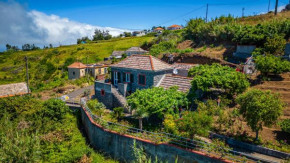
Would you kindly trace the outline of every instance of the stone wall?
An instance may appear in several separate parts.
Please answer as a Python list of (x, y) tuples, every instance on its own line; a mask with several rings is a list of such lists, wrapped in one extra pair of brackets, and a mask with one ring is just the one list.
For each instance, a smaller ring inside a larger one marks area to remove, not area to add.
[(85, 69), (73, 68), (68, 68), (68, 78), (71, 79), (77, 79), (81, 77), (85, 76)]
[(81, 109), (82, 122), (86, 132), (91, 145), (95, 148), (104, 152), (114, 158), (124, 162), (130, 162), (134, 159), (133, 154), (132, 148), (134, 139), (136, 139), (136, 144), (143, 147), (147, 155), (154, 159), (156, 155), (160, 160), (168, 161), (166, 162), (170, 163), (174, 163), (177, 157), (179, 163), (216, 163), (225, 162), (212, 157), (207, 156), (202, 153), (197, 151), (187, 150), (164, 143), (160, 144), (156, 144), (152, 142), (132, 137), (128, 135), (121, 135), (115, 132), (104, 129), (93, 121), (88, 115), (88, 113), (83, 109)]
[[(115, 106), (113, 106), (114, 101), (113, 94), (111, 90), (112, 89), (112, 85), (109, 83), (104, 83), (104, 81), (96, 81), (95, 84), (95, 94), (93, 98), (99, 99), (98, 100), (98, 101), (103, 103), (107, 108), (111, 109)], [(105, 93), (103, 96), (101, 93), (102, 90), (106, 91), (105, 92)]]

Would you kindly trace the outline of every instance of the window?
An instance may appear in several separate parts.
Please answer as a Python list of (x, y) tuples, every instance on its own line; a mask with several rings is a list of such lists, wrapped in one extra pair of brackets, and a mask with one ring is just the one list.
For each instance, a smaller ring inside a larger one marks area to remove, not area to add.
[(75, 72), (73, 72), (73, 75), (75, 75)]
[(104, 96), (105, 94), (105, 90), (103, 89), (101, 89), (101, 96)]
[(138, 79), (138, 84), (141, 85), (146, 85), (146, 76), (143, 74), (139, 74)]

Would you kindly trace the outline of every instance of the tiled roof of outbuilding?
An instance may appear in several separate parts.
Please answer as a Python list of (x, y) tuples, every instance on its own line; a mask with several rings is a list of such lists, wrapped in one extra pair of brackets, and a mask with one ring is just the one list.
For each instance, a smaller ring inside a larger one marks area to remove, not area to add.
[(5, 97), (19, 95), (26, 94), (28, 93), (27, 86), (25, 82), (21, 82), (23, 83), (17, 83), (4, 85), (0, 85), (0, 98)]
[(68, 66), (68, 68), (86, 68), (87, 66), (80, 62), (74, 62), (74, 63)]
[(131, 56), (111, 66), (112, 67), (128, 68), (133, 69), (148, 70), (157, 71), (161, 70), (172, 69), (172, 66), (162, 61), (161, 60), (150, 55), (131, 55)]
[(189, 91), (191, 87), (191, 84), (192, 78), (178, 76), (170, 75), (165, 75), (165, 76), (161, 82), (160, 87), (162, 87), (166, 89), (168, 89), (168, 88), (173, 86), (177, 86), (179, 87), (178, 90), (184, 92)]

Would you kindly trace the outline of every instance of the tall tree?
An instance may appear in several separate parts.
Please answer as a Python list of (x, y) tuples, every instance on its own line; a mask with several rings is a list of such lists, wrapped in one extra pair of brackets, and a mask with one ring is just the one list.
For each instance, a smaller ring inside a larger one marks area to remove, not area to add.
[(251, 89), (238, 96), (236, 100), (239, 105), (240, 111), (240, 112), (243, 116), (247, 122), (248, 126), (250, 126), (252, 130), (256, 132), (256, 140), (258, 139), (258, 135), (260, 130), (262, 130), (264, 125), (265, 126), (269, 127), (272, 125), (277, 122), (277, 120), (282, 113), (282, 112), (285, 107), (285, 105), (280, 98), (280, 95), (276, 93), (272, 93), (271, 91), (263, 91), (256, 89)]

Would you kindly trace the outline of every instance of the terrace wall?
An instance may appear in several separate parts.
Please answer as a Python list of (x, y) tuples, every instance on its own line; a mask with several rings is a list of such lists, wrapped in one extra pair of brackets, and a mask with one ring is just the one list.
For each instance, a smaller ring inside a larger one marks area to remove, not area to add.
[(222, 161), (212, 157), (207, 156), (202, 153), (197, 151), (187, 150), (171, 145), (164, 143), (160, 144), (156, 144), (147, 140), (131, 137), (133, 136), (119, 134), (113, 131), (106, 130), (99, 125), (95, 123), (84, 108), (81, 109), (82, 122), (89, 139), (91, 145), (95, 148), (99, 150), (103, 151), (108, 154), (112, 157), (124, 162), (130, 162), (134, 159), (133, 154), (132, 148), (134, 139), (136, 139), (137, 147), (141, 145), (144, 149), (147, 155), (154, 159), (156, 155), (159, 159), (168, 161), (168, 163), (174, 163), (177, 157), (179, 162), (190, 163), (219, 163), (224, 161)]

